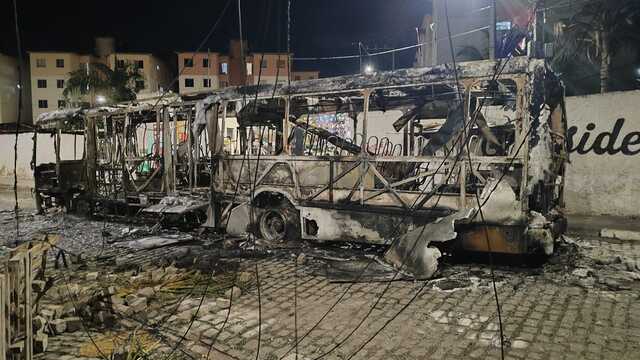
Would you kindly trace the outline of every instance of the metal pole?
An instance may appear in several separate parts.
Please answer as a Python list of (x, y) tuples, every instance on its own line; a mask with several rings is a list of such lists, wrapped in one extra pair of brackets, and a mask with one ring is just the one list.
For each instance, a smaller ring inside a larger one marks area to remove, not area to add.
[(367, 153), (367, 149), (365, 149), (365, 148), (367, 141), (367, 130), (368, 124), (367, 122), (369, 109), (369, 105), (370, 101), (369, 100), (371, 91), (369, 89), (365, 89), (363, 92), (364, 102), (363, 110), (362, 133), (363, 137), (362, 142), (362, 153)]
[(25, 360), (33, 360), (33, 341), (32, 302), (32, 254), (30, 250), (27, 250), (24, 261), (25, 280), (25, 330), (26, 334), (25, 343)]
[(396, 69), (395, 60), (395, 51), (393, 51), (392, 54), (392, 70), (395, 70)]
[(96, 177), (97, 158), (96, 127), (95, 117), (91, 116), (87, 116), (85, 126), (85, 147), (86, 151), (85, 166), (87, 174), (87, 184), (88, 192), (92, 198), (95, 196), (97, 190)]
[(170, 116), (167, 108), (165, 106), (162, 110), (162, 131), (163, 135), (162, 142), (163, 154), (164, 174), (164, 178), (165, 190), (167, 194), (173, 193), (174, 189), (173, 178), (174, 180), (173, 170), (172, 143), (171, 139)]
[(358, 42), (359, 56), (359, 73), (360, 73), (364, 72), (362, 70), (362, 43), (360, 42)]
[(497, 19), (496, 4), (496, 0), (492, 0), (490, 13), (489, 20), (489, 55), (491, 60), (496, 59), (496, 51), (495, 53), (496, 45), (496, 23)]
[(38, 191), (38, 184), (37, 177), (38, 179), (37, 166), (37, 145), (38, 133), (36, 129), (33, 136), (33, 145), (32, 154), (31, 167), (33, 172), (34, 182), (34, 193), (35, 203), (38, 214), (43, 214), (42, 204), (42, 200)]
[(290, 106), (290, 102), (291, 104), (290, 98), (286, 98), (285, 101), (285, 116), (283, 120), (282, 138), (283, 148), (283, 152), (281, 153), (288, 155), (290, 154), (289, 143), (289, 128)]
[(7, 315), (5, 310), (7, 305), (5, 302), (6, 297), (4, 293), (8, 292), (7, 288), (6, 283), (9, 279), (4, 275), (0, 275), (0, 360), (6, 360), (7, 349), (6, 332), (7, 322), (9, 319)]
[[(242, 79), (241, 84), (246, 86), (246, 80), (247, 76), (245, 72), (246, 68), (246, 64), (244, 44), (243, 34), (242, 21), (242, 13), (241, 0), (238, 0), (238, 9), (239, 25), (240, 45), (241, 47), (240, 52), (241, 56), (241, 60), (240, 64), (241, 64), (240, 70)], [(262, 66), (262, 64), (259, 65)]]
[[(224, 143), (227, 114), (227, 103), (228, 102), (224, 101), (220, 104), (223, 106), (222, 112), (221, 127), (220, 133), (218, 138), (222, 140), (222, 149), (219, 154), (218, 161), (218, 167), (220, 186), (221, 191), (225, 191), (223, 186), (224, 182), (224, 171), (223, 167), (224, 157)], [(217, 121), (217, 115), (216, 118)]]
[(187, 140), (188, 154), (187, 152), (188, 158), (188, 170), (187, 170), (189, 182), (189, 186), (190, 190), (193, 190), (194, 184), (194, 176), (192, 176), (196, 173), (192, 170), (194, 169), (193, 152), (194, 149), (191, 128), (192, 119), (191, 106), (189, 106), (188, 109), (186, 121)]

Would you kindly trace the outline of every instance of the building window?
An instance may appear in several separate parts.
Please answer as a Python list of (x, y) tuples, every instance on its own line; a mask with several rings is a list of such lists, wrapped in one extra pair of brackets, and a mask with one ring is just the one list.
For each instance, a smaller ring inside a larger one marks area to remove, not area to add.
[(187, 88), (193, 88), (194, 86), (194, 79), (192, 78), (185, 78), (184, 82), (184, 86)]
[(56, 82), (57, 88), (59, 89), (63, 89), (64, 87), (64, 80), (62, 79), (58, 79)]
[(38, 100), (38, 108), (43, 109), (49, 108), (48, 107), (48, 101), (46, 100)]
[(208, 58), (204, 58), (202, 62), (202, 67), (205, 68), (209, 68), (209, 60)]
[(246, 74), (249, 76), (253, 75), (253, 64), (251, 62), (247, 62), (246, 65)]
[(184, 67), (193, 67), (193, 58), (185, 58), (183, 63), (184, 65)]
[(123, 60), (116, 60), (116, 67), (119, 69), (124, 69), (125, 67), (125, 61)]
[(64, 59), (56, 59), (56, 67), (59, 68), (64, 68)]
[(210, 88), (211, 86), (211, 79), (203, 79), (203, 87), (206, 88)]
[(66, 104), (65, 100), (58, 100), (58, 108), (65, 108)]
[(137, 91), (141, 90), (145, 88), (145, 84), (144, 80), (136, 80), (135, 83), (135, 87), (136, 91)]
[(47, 88), (47, 80), (45, 79), (38, 79), (37, 82), (37, 87), (40, 88)]
[(278, 59), (277, 64), (278, 68), (285, 68), (285, 60)]
[(268, 67), (268, 63), (267, 59), (262, 59), (261, 62), (261, 68), (266, 69)]
[(144, 61), (142, 60), (136, 60), (135, 63), (136, 68), (139, 69), (144, 69)]
[(220, 64), (220, 73), (223, 74), (228, 74), (228, 63), (224, 62)]
[(36, 58), (36, 67), (41, 68), (45, 68), (46, 66), (46, 59), (42, 58), (38, 58), (37, 60)]

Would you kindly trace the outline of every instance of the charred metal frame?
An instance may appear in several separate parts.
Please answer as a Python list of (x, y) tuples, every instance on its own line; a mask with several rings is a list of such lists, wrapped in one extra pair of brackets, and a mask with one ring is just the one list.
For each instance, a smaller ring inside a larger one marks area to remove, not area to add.
[[(201, 101), (199, 108), (202, 112), (220, 114), (215, 104), (237, 103), (236, 114), (261, 100), (285, 104), (282, 120), (282, 153), (253, 154), (250, 147), (240, 155), (219, 153), (211, 191), (213, 213), (221, 213), (214, 223), (233, 233), (243, 233), (259, 227), (261, 212), (266, 212), (262, 198), (285, 200), (300, 213), (301, 237), (310, 240), (350, 240), (381, 243), (389, 243), (391, 226), (368, 224), (363, 219), (377, 213), (383, 223), (395, 224), (412, 209), (409, 223), (404, 231), (452, 213), (475, 207), (475, 190), (485, 200), (489, 195), (488, 188), (496, 182), (489, 177), (498, 171), (507, 171), (517, 184), (504, 190), (509, 200), (489, 202), (484, 212), (487, 223), (502, 241), (494, 250), (518, 253), (534, 251), (548, 246), (548, 238), (557, 236), (557, 222), (562, 223), (562, 194), (566, 153), (564, 134), (566, 127), (562, 93), (551, 95), (557, 97), (546, 102), (548, 93), (536, 95), (536, 91), (546, 91), (544, 83), (561, 88), (561, 83), (542, 61), (518, 57), (498, 77), (494, 77), (499, 62), (487, 61), (459, 64), (460, 83), (464, 96), (464, 124), (472, 122), (471, 93), (483, 91), (477, 88), (478, 84), (509, 79), (515, 84), (515, 117), (507, 127), (511, 129), (514, 139), (507, 154), (496, 156), (471, 155), (469, 164), (465, 147), (455, 146), (435, 155), (425, 156), (419, 152), (429, 139), (418, 135), (418, 122), (411, 121), (406, 125), (409, 141), (405, 140), (403, 155), (387, 152), (381, 155), (369, 152), (368, 117), (372, 94), (382, 91), (444, 86), (455, 88), (452, 69), (447, 66), (416, 70), (417, 75), (392, 73), (383, 73), (372, 77), (360, 76), (302, 82), (275, 89), (248, 87), (218, 92)], [(354, 154), (293, 155), (289, 142), (295, 129), (305, 128), (305, 139), (313, 137), (295, 112), (293, 104), (312, 97), (321, 99), (361, 98), (361, 138), (351, 143), (367, 150)], [(480, 218), (475, 217), (462, 236), (464, 245), (475, 250), (488, 250), (478, 241), (476, 233)], [(385, 173), (384, 166), (400, 166), (420, 164), (424, 170), (401, 178), (394, 178)], [(317, 222), (309, 232), (305, 220), (320, 218), (332, 229), (318, 233)], [(534, 191), (552, 194), (545, 205), (535, 204)], [(407, 190), (407, 185), (430, 178), (434, 185), (428, 190), (418, 186)], [(534, 158), (535, 146), (552, 149), (547, 159)], [(537, 226), (544, 228), (544, 239), (534, 238), (530, 230)], [(217, 117), (207, 114), (206, 119), (224, 123), (226, 114)], [(539, 215), (544, 218), (543, 225), (532, 225), (532, 220)], [(534, 144), (533, 137), (539, 137), (541, 131), (549, 135)], [(478, 137), (483, 136), (477, 125), (472, 131)], [(539, 113), (534, 117), (533, 106), (540, 106)], [(536, 105), (536, 96), (541, 96), (545, 101)], [(266, 208), (281, 206), (272, 202)], [(238, 224), (237, 218), (250, 220)], [(462, 161), (454, 161), (460, 153)]]
[[(223, 229), (232, 234), (259, 232), (267, 223), (292, 236), (317, 241), (348, 240), (388, 244), (394, 236), (453, 214), (475, 208), (476, 195), (487, 201), (484, 218), (498, 241), (496, 251), (519, 253), (545, 249), (562, 228), (566, 120), (561, 83), (542, 61), (520, 57), (507, 62), (483, 61), (458, 64), (459, 83), (454, 80), (454, 71), (450, 65), (294, 82), (289, 85), (265, 85), (228, 88), (189, 99), (172, 99), (161, 103), (131, 104), (87, 110), (75, 109), (45, 114), (37, 120), (38, 131), (56, 134), (72, 132), (85, 134), (84, 173), (82, 196), (91, 210), (96, 206), (129, 214), (137, 212), (179, 214), (208, 207), (207, 226)], [(501, 125), (493, 127), (479, 121), (480, 101), (505, 105), (496, 100), (500, 81), (512, 83), (513, 118)], [(393, 144), (389, 138), (378, 138), (370, 132), (371, 113), (395, 109), (403, 110), (402, 117), (394, 122), (395, 131), (402, 136), (402, 144)], [(309, 123), (311, 114), (342, 114), (353, 121), (353, 139), (345, 138)], [(460, 227), (461, 243), (466, 249), (487, 250), (478, 237), (479, 218), (475, 216)], [(476, 148), (494, 136), (492, 132), (502, 131), (505, 154), (485, 155)], [(225, 128), (231, 116), (238, 120), (238, 154), (225, 146)], [(152, 150), (139, 145), (140, 131), (145, 139), (147, 125), (155, 126)], [(452, 107), (451, 98), (441, 97), (462, 91), (464, 104)], [(420, 119), (443, 119), (445, 123), (429, 128)], [(471, 154), (453, 139), (474, 142)], [(186, 139), (177, 139), (178, 124), (184, 124)], [(497, 183), (495, 174), (506, 172), (507, 182)], [(62, 162), (58, 155), (55, 167), (60, 179)], [(459, 124), (476, 123), (468, 132)], [(144, 170), (143, 163), (153, 164)]]
[[(82, 175), (77, 185), (81, 190), (82, 205), (80, 209), (68, 201), (61, 199), (56, 204), (70, 209), (108, 214), (128, 215), (142, 211), (156, 212), (153, 207), (168, 196), (191, 199), (189, 206), (184, 207), (185, 203), (156, 206), (167, 213), (206, 208), (209, 184), (198, 180), (204, 173), (208, 179), (210, 156), (208, 150), (191, 137), (191, 131), (185, 131), (186, 139), (178, 139), (178, 127), (183, 126), (189, 130), (194, 111), (194, 103), (174, 99), (160, 103), (129, 104), (91, 109), (71, 109), (45, 114), (38, 119), (37, 133), (50, 133), (56, 136), (56, 158), (57, 180), (61, 179), (60, 166), (65, 163), (59, 157), (59, 133), (72, 133), (84, 135), (84, 155), (81, 161)], [(39, 192), (38, 196), (58, 196), (46, 188)], [(144, 143), (148, 137), (153, 139), (151, 147)], [(41, 176), (36, 176), (37, 183)], [(34, 146), (34, 157), (37, 150)], [(41, 168), (50, 165), (42, 164)]]

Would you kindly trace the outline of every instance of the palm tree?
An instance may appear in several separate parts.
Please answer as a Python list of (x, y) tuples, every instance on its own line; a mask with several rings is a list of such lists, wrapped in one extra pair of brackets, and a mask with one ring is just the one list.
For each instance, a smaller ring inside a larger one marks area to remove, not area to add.
[(86, 101), (87, 97), (90, 97), (89, 105), (93, 103), (94, 99), (97, 95), (103, 96), (106, 103), (113, 103), (134, 100), (136, 99), (136, 85), (139, 80), (143, 80), (143, 77), (135, 66), (130, 63), (126, 63), (124, 67), (117, 67), (113, 70), (103, 63), (88, 63), (85, 67), (71, 72), (62, 95), (67, 99), (67, 103), (78, 105)]
[(584, 58), (589, 62), (598, 64), (600, 69), (600, 93), (608, 92), (612, 58), (626, 49), (637, 47), (640, 42), (640, 35), (637, 30), (640, 25), (640, 0), (587, 0), (580, 8), (566, 23), (560, 34), (554, 62), (559, 65), (568, 65), (575, 64), (576, 56)]

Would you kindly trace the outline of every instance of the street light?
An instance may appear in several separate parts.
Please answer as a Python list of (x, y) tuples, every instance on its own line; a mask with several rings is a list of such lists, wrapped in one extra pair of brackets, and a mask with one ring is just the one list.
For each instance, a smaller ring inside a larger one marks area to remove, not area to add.
[(98, 104), (102, 104), (106, 103), (107, 100), (105, 96), (101, 95), (97, 95), (96, 97), (96, 101)]
[(374, 69), (372, 65), (371, 64), (367, 64), (365, 67), (365, 74), (372, 74), (374, 71)]

